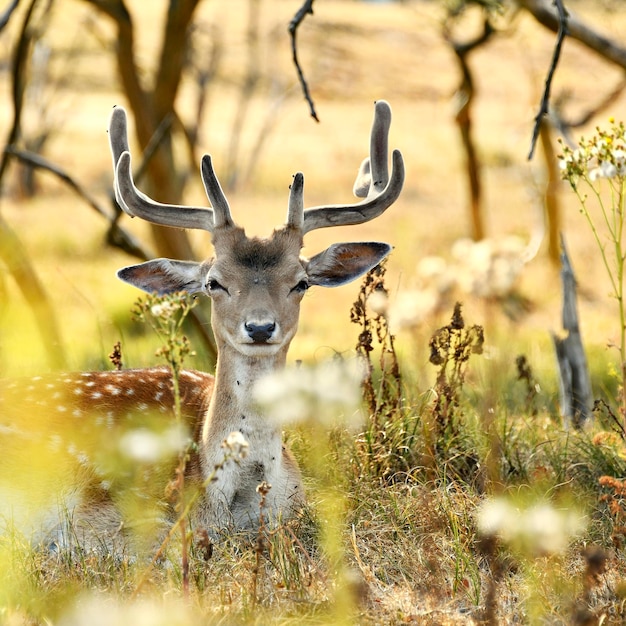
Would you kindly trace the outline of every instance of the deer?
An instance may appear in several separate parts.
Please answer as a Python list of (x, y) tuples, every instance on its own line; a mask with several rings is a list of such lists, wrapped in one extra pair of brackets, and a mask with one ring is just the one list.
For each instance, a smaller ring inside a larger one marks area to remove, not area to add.
[[(236, 225), (208, 154), (201, 158), (201, 178), (211, 207), (185, 206), (160, 203), (148, 197), (134, 185), (125, 108), (115, 106), (110, 117), (109, 138), (113, 162), (115, 198), (126, 215), (164, 226), (210, 232), (214, 255), (201, 262), (160, 258), (122, 268), (117, 277), (147, 293), (166, 294), (183, 292), (212, 299), (211, 322), (218, 353), (214, 376), (194, 370), (182, 370), (178, 379), (182, 413), (188, 426), (192, 453), (186, 471), (190, 480), (204, 489), (191, 516), (195, 526), (216, 532), (255, 529), (262, 513), (270, 523), (291, 519), (306, 502), (299, 464), (283, 442), (282, 433), (253, 401), (253, 386), (267, 374), (285, 367), (289, 346), (297, 331), (302, 296), (313, 286), (334, 287), (353, 281), (379, 264), (391, 252), (391, 245), (379, 242), (335, 243), (309, 259), (301, 256), (304, 235), (316, 229), (364, 223), (379, 216), (398, 199), (404, 183), (404, 165), (401, 151), (393, 150), (389, 172), (388, 138), (392, 113), (387, 101), (376, 101), (368, 156), (361, 164), (353, 190), (358, 202), (304, 208), (304, 177), (300, 171), (294, 175), (289, 194), (286, 223), (264, 238), (246, 236), (244, 229)], [(60, 445), (54, 426), (70, 421), (75, 432), (87, 433), (95, 449), (123, 422), (151, 411), (170, 416), (174, 402), (170, 370), (166, 367), (64, 374), (28, 381), (29, 395), (36, 398), (28, 411), (29, 418), (37, 414), (48, 439)], [(63, 506), (80, 532), (80, 541), (108, 545), (128, 531), (117, 508), (110, 481), (104, 480), (89, 452), (71, 443), (67, 447), (71, 457), (67, 470), (74, 482), (63, 496)], [(3, 514), (19, 526), (35, 520), (49, 528), (32, 532), (58, 545), (68, 543), (55, 513), (19, 516), (14, 508)], [(14, 436), (18, 429), (6, 408), (25, 403), (23, 386), (16, 383), (0, 387), (0, 436)], [(245, 439), (248, 454), (225, 464), (223, 443), (233, 432)], [(260, 483), (269, 485), (261, 510)], [(0, 460), (0, 476), (7, 471), (7, 459)], [(45, 395), (36, 395), (33, 390), (43, 388)]]

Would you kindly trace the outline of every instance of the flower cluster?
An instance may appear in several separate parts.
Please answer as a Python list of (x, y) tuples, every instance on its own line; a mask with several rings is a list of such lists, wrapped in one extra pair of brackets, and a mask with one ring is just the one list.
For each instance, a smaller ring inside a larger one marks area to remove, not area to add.
[(417, 327), (429, 317), (445, 308), (454, 292), (481, 298), (496, 300), (503, 300), (515, 293), (520, 276), (527, 261), (532, 257), (534, 246), (526, 243), (516, 235), (499, 238), (487, 238), (477, 241), (466, 238), (460, 239), (452, 245), (450, 261), (438, 256), (423, 257), (416, 266), (416, 287), (399, 293), (396, 300), (389, 308), (390, 323), (394, 330)]
[(564, 145), (562, 147), (563, 153), (560, 158), (559, 165), (563, 176), (575, 189), (581, 177), (591, 183), (601, 179), (612, 179), (626, 176), (626, 131), (623, 122), (617, 123), (611, 118), (610, 122), (611, 126), (608, 130), (596, 129), (596, 135), (588, 140), (581, 138), (578, 148), (573, 149)]
[(362, 416), (359, 409), (362, 400), (361, 386), (365, 373), (362, 363), (357, 359), (348, 360), (335, 359), (313, 366), (303, 365), (274, 372), (264, 377), (254, 386), (254, 400), (279, 424), (312, 421), (328, 426), (334, 426), (340, 418), (349, 426), (358, 427), (362, 422)]
[(583, 532), (586, 522), (584, 516), (577, 511), (569, 508), (558, 509), (548, 502), (537, 502), (525, 508), (519, 507), (505, 498), (494, 498), (484, 502), (477, 512), (477, 523), (479, 532), (486, 537), (498, 537), (504, 544), (530, 556), (545, 556), (564, 552), (573, 538)]

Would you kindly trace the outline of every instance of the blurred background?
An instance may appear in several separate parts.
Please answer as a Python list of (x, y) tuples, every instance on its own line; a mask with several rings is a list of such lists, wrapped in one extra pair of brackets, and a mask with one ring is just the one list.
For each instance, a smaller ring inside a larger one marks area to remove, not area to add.
[[(559, 181), (557, 136), (574, 140), (624, 111), (624, 63), (584, 42), (566, 38), (552, 84), (550, 117), (529, 160), (533, 130), (556, 41), (554, 26), (540, 24), (540, 8), (553, 8), (552, 2), (455, 2), (408, 0), (404, 2), (317, 1), (296, 29), (298, 56), (319, 121), (312, 118), (293, 63), (289, 24), (303, 4), (292, 0), (150, 0), (24, 0), (6, 6), (0, 33), (0, 119), (0, 375), (12, 375), (57, 368), (106, 368), (113, 344), (121, 339), (126, 367), (153, 364), (155, 341), (147, 330), (130, 321), (129, 312), (139, 293), (116, 278), (115, 270), (152, 256), (201, 258), (212, 255), (209, 234), (158, 229), (119, 214), (111, 198), (112, 172), (106, 127), (112, 107), (121, 104), (129, 110), (131, 150), (137, 186), (159, 201), (206, 205), (198, 170), (201, 155), (210, 152), (237, 222), (251, 235), (266, 235), (284, 222), (290, 179), (297, 170), (305, 173), (305, 206), (353, 201), (351, 188), (359, 163), (367, 155), (374, 100), (388, 99), (394, 112), (389, 146), (403, 151), (408, 176), (400, 200), (378, 219), (365, 225), (316, 231), (307, 237), (304, 255), (313, 255), (335, 241), (382, 240), (395, 246), (387, 265), (388, 306), (399, 349), (420, 368), (428, 363), (427, 337), (450, 316), (455, 299), (463, 302), (467, 321), (485, 325), (492, 353), (521, 350), (553, 369), (549, 331), (560, 328), (559, 232), (564, 234), (579, 283), (583, 339), (606, 360), (606, 345), (619, 333), (605, 275), (593, 240), (568, 184)], [(360, 286), (356, 283), (337, 290), (312, 289), (303, 301), (300, 331), (293, 344), (289, 359), (317, 359), (353, 349), (359, 329), (351, 328), (349, 310)], [(619, 1), (568, 1), (567, 6), (579, 22), (618, 45), (626, 27), (626, 12)], [(191, 332), (197, 353), (189, 366), (212, 368), (208, 301)], [(487, 288), (484, 266), (500, 253), (499, 285)]]

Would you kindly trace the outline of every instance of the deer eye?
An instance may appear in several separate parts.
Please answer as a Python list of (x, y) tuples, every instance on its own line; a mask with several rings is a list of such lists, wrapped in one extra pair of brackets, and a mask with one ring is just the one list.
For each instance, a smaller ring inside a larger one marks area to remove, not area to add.
[(300, 280), (291, 290), (292, 293), (304, 293), (309, 287), (309, 283), (305, 280)]
[(228, 290), (215, 279), (209, 279), (207, 285), (207, 286), (209, 293), (214, 293), (219, 291), (223, 291), (227, 293), (228, 293)]

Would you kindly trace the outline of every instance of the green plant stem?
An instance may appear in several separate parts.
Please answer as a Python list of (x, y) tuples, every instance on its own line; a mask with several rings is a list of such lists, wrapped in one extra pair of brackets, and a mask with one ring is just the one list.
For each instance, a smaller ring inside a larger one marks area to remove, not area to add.
[(623, 285), (625, 256), (623, 247), (625, 187), (626, 181), (623, 177), (619, 177), (617, 184), (609, 183), (611, 191), (611, 212), (607, 211), (600, 192), (585, 175), (583, 178), (593, 193), (601, 210), (603, 219), (608, 232), (608, 238), (615, 256), (615, 265), (613, 269), (608, 257), (605, 244), (601, 239), (595, 223), (587, 207), (586, 201), (587, 197), (580, 192), (577, 185), (575, 191), (581, 205), (581, 210), (591, 229), (593, 236), (600, 251), (603, 264), (610, 281), (614, 296), (617, 301), (620, 327), (619, 352), (622, 391), (621, 396), (621, 416), (623, 427), (626, 427), (626, 316)]
[(626, 421), (626, 325), (625, 321), (623, 281), (624, 275), (624, 259), (623, 238), (624, 216), (624, 179), (620, 178), (617, 193), (617, 198), (615, 216), (617, 223), (617, 227), (615, 241), (615, 251), (617, 262), (617, 281), (618, 287), (617, 296), (619, 307), (620, 329), (620, 367), (622, 379), (622, 420)]
[(184, 533), (186, 524), (185, 522), (191, 511), (195, 503), (208, 486), (215, 478), (217, 472), (221, 470), (232, 455), (230, 453), (226, 453), (221, 463), (217, 465), (211, 474), (202, 482), (200, 486), (190, 498), (158, 548), (149, 564), (145, 568), (130, 598), (136, 598), (147, 581), (151, 571), (157, 562), (162, 556), (165, 549), (175, 534), (179, 529)]

